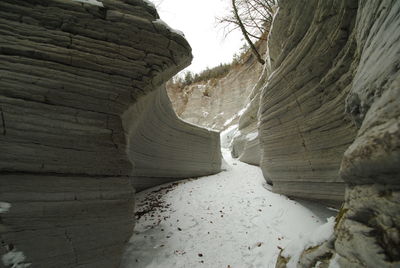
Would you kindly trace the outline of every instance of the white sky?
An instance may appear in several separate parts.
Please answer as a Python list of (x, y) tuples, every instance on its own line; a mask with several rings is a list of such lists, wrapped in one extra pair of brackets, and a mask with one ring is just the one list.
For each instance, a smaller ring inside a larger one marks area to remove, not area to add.
[(225, 38), (223, 30), (221, 26), (216, 26), (215, 17), (223, 14), (229, 12), (229, 0), (153, 0), (157, 7), (160, 18), (173, 28), (182, 31), (192, 48), (192, 52), (194, 56), (191, 66), (186, 69), (197, 73), (203, 70), (207, 67), (213, 67), (222, 63), (226, 63), (231, 61), (234, 53), (238, 52), (243, 43), (240, 32), (234, 32), (230, 34)]

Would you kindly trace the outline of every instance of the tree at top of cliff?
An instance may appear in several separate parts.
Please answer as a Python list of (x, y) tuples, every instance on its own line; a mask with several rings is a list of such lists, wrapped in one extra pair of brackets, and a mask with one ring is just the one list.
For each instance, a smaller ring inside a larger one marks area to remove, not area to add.
[(224, 29), (226, 30), (226, 35), (237, 29), (240, 29), (253, 54), (255, 55), (257, 59), (261, 64), (265, 63), (253, 42), (265, 38), (265, 32), (268, 32), (271, 26), (274, 11), (277, 4), (277, 0), (231, 0), (232, 5), (232, 9), (229, 15), (222, 17), (218, 17), (217, 20), (219, 24), (224, 25)]

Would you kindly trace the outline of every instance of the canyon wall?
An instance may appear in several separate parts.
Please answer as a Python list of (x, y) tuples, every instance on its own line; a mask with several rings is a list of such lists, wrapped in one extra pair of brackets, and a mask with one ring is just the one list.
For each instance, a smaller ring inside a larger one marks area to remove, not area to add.
[(211, 130), (200, 128), (180, 120), (175, 113), (164, 86), (160, 86), (156, 91), (150, 93), (129, 108), (122, 117), (128, 139), (127, 142), (127, 150), (129, 159), (134, 165), (132, 176), (132, 183), (136, 190), (141, 190), (153, 186), (176, 180), (180, 178), (198, 177), (218, 173), (221, 169), (221, 159), (219, 133)]
[[(218, 130), (222, 130), (233, 124), (237, 124), (240, 116), (239, 111), (245, 108), (249, 100), (248, 96), (250, 95), (262, 72), (263, 67), (249, 51), (242, 56), (237, 64), (232, 64), (228, 73), (223, 77), (200, 82), (180, 88), (168, 86), (167, 91), (173, 104), (174, 109), (179, 117), (188, 122), (198, 125)], [(265, 41), (257, 42), (257, 47), (260, 53), (264, 53), (268, 44)], [(266, 38), (267, 33), (262, 37)]]
[(268, 62), (267, 62), (259, 79), (253, 88), (251, 93), (248, 98), (248, 103), (239, 119), (237, 132), (235, 133), (231, 143), (231, 155), (243, 162), (254, 165), (260, 165), (261, 157), (261, 153), (259, 140), (260, 140), (258, 132), (258, 115), (261, 91), (268, 78), (270, 71)]
[(358, 129), (357, 135), (353, 143), (346, 150), (341, 164), (340, 175), (347, 184), (345, 200), (345, 204), (342, 210), (342, 217), (337, 226), (334, 247), (337, 253), (337, 262), (344, 267), (396, 267), (400, 265), (400, 123), (400, 2), (387, 0), (383, 1), (370, 1), (360, 0), (358, 10), (355, 31), (359, 61), (353, 81), (351, 91), (346, 100), (346, 111), (352, 118)]
[[(344, 199), (344, 204), (337, 217), (333, 237), (323, 245), (306, 249), (297, 263), (298, 267), (326, 267), (330, 262), (340, 266), (332, 267), (396, 267), (400, 265), (400, 183), (400, 31), (400, 2), (395, 0), (332, 0), (328, 1), (316, 0), (309, 1), (281, 0), (269, 39), (269, 56), (271, 73), (261, 93), (259, 127), (262, 156), (261, 165), (265, 176), (273, 185), (274, 191), (291, 196), (316, 200), (327, 203), (339, 203)], [(280, 258), (276, 267), (284, 267), (287, 260)]]
[(34, 0), (28, 1), (2, 0), (0, 4), (0, 189), (0, 213), (1, 268), (30, 263), (32, 267), (118, 267), (123, 248), (133, 231), (133, 200), (135, 187), (141, 189), (177, 178), (210, 174), (220, 171), (219, 133), (201, 129), (179, 121), (174, 114), (162, 84), (191, 62), (191, 49), (185, 39), (163, 23), (152, 5), (143, 0), (103, 0), (104, 7), (85, 4), (68, 0)]
[(356, 134), (356, 128), (349, 117), (345, 113), (345, 101), (350, 91), (354, 72), (354, 66), (357, 61), (355, 53), (356, 43), (351, 36), (354, 26), (354, 19), (357, 10), (355, 1), (298, 1), (282, 0), (280, 4), (279, 11), (275, 18), (272, 30), (269, 37), (269, 61), (271, 72), (266, 85), (262, 90), (260, 99), (259, 122), (259, 130), (262, 156), (261, 165), (266, 180), (272, 182), (274, 191), (291, 196), (319, 200), (338, 205), (343, 201), (345, 184), (338, 174), (343, 153), (353, 141)]

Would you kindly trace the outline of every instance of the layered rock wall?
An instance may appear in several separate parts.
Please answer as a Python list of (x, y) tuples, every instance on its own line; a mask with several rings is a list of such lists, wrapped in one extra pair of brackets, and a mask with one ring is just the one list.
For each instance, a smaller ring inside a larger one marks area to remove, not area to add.
[(233, 157), (237, 157), (240, 161), (254, 165), (259, 165), (261, 160), (261, 154), (258, 131), (258, 115), (261, 91), (267, 80), (270, 71), (270, 67), (267, 58), (267, 63), (264, 67), (263, 71), (259, 79), (248, 98), (248, 103), (244, 111), (239, 120), (238, 130), (233, 139), (231, 145), (231, 153)]
[[(264, 66), (257, 62), (256, 58), (248, 51), (241, 59), (238, 64), (233, 64), (227, 75), (221, 78), (214, 78), (210, 80), (193, 84), (182, 88), (166, 87), (172, 102), (175, 110), (179, 117), (190, 123), (218, 130), (222, 130), (233, 124), (237, 124), (240, 114), (237, 113), (247, 105), (249, 101), (248, 97), (251, 93), (254, 86), (257, 82)], [(264, 53), (267, 46), (267, 42), (263, 41), (257, 44), (260, 53)]]
[(261, 166), (266, 180), (272, 182), (274, 191), (288, 195), (302, 198), (322, 200), (339, 205), (344, 200), (344, 181), (337, 175), (344, 152), (354, 139), (356, 129), (350, 118), (346, 116), (344, 103), (350, 91), (354, 72), (354, 64), (357, 60), (355, 53), (356, 43), (351, 37), (357, 5), (356, 1), (294, 1), (282, 0), (269, 39), (269, 56), (271, 73), (261, 94), (259, 127), (262, 157)]
[(344, 267), (396, 267), (400, 265), (400, 123), (400, 2), (387, 0), (383, 1), (373, 1), (359, 0), (355, 32), (357, 43), (357, 53), (360, 59), (352, 85), (351, 90), (346, 102), (346, 112), (350, 115), (357, 126), (358, 130), (355, 140), (345, 152), (341, 166), (340, 175), (347, 184), (345, 204), (342, 211), (343, 216), (336, 228), (336, 236), (335, 249), (338, 255), (337, 262)]
[[(165, 181), (162, 177), (170, 179), (208, 174), (219, 171), (220, 160), (217, 134), (182, 123), (171, 116), (172, 111), (162, 84), (191, 62), (190, 48), (185, 39), (171, 30), (160, 20), (154, 7), (141, 0), (104, 0), (102, 7), (66, 0), (39, 0), (25, 1), (5, 0), (0, 2), (0, 189), (0, 253), (3, 257), (0, 267), (21, 263), (31, 263), (33, 267), (118, 267), (121, 253), (133, 230), (133, 203), (134, 187), (148, 187)], [(191, 148), (190, 155), (178, 155)], [(20, 256), (22, 251), (25, 257), (16, 259), (11, 256)], [(158, 177), (149, 183), (146, 177)], [(146, 104), (136, 108), (144, 98)]]
[(135, 164), (132, 175), (133, 186), (139, 191), (146, 188), (182, 178), (195, 177), (213, 174), (219, 172), (221, 167), (221, 160), (219, 134), (218, 132), (203, 129), (180, 120), (176, 115), (170, 102), (164, 86), (163, 86), (141, 99), (126, 112), (123, 117), (123, 122), (127, 133), (128, 143), (127, 150), (129, 159)]
[[(400, 2), (392, 0), (375, 1), (371, 0), (350, 1), (346, 0), (318, 1), (281, 0), (279, 11), (275, 19), (269, 41), (269, 55), (272, 71), (262, 92), (260, 106), (260, 139), (262, 147), (262, 166), (265, 177), (272, 181), (274, 191), (297, 197), (317, 199), (326, 202), (341, 202), (345, 187), (344, 204), (337, 217), (334, 234), (324, 245), (306, 249), (297, 263), (298, 267), (326, 267), (331, 263), (344, 267), (396, 267), (400, 265), (400, 191), (400, 46)], [(285, 267), (284, 261), (281, 257), (277, 267)]]

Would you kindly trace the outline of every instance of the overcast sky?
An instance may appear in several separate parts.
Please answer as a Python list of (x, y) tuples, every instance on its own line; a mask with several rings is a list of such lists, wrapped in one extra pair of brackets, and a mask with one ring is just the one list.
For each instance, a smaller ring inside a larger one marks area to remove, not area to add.
[(230, 62), (234, 53), (238, 52), (243, 43), (240, 32), (232, 33), (225, 38), (223, 29), (215, 24), (215, 17), (225, 13), (229, 11), (229, 0), (153, 0), (157, 7), (160, 18), (173, 28), (182, 31), (192, 48), (194, 57), (192, 64), (187, 69), (195, 72), (199, 72), (203, 70), (207, 67), (213, 67), (221, 63)]

